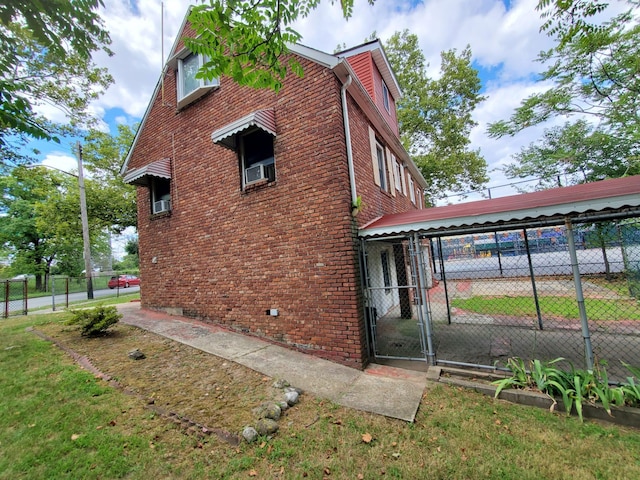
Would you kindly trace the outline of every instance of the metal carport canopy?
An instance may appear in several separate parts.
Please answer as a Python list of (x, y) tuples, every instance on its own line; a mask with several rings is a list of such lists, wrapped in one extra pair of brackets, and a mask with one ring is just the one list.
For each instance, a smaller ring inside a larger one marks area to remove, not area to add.
[(416, 232), (428, 236), (445, 234), (450, 235), (494, 230), (498, 228), (531, 228), (561, 224), (568, 218), (573, 222), (586, 222), (600, 220), (610, 220), (634, 217), (640, 217), (640, 175), (638, 175), (528, 193), (446, 206), (429, 208), (382, 216), (363, 226), (358, 233), (360, 237), (384, 237), (404, 235)]

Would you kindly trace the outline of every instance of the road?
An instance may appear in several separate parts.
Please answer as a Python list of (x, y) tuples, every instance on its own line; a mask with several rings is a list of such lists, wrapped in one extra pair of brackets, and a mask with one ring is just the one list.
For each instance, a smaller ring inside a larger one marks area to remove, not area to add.
[[(132, 286), (128, 288), (112, 289), (94, 290), (94, 298), (106, 297), (134, 293), (139, 292), (140, 288), (139, 286)], [(31, 310), (44, 307), (52, 307), (52, 296), (46, 296), (44, 297), (28, 298), (28, 309)], [(80, 292), (78, 293), (69, 293), (69, 303), (85, 300), (87, 300), (87, 292)], [(65, 307), (66, 300), (65, 295), (55, 295), (55, 301), (56, 309)]]

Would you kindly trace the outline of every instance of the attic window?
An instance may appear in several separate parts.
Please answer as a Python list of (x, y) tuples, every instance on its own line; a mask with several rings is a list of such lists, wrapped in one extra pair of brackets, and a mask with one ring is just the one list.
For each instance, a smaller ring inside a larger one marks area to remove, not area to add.
[(206, 61), (206, 57), (201, 54), (195, 54), (191, 53), (186, 56), (178, 60), (177, 83), (177, 96), (178, 98), (177, 107), (182, 108), (196, 100), (213, 88), (219, 86), (219, 79), (208, 80), (200, 78), (196, 78), (196, 75)]
[(385, 108), (387, 112), (391, 112), (390, 111), (389, 90), (384, 80), (382, 80), (383, 102)]

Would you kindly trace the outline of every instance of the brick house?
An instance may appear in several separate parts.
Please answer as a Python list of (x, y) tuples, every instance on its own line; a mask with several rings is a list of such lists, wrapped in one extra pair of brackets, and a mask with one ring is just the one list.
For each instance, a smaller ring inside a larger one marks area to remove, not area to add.
[[(142, 307), (193, 317), (275, 341), (356, 368), (363, 368), (369, 360), (361, 274), (359, 228), (382, 215), (422, 208), (426, 183), (399, 140), (395, 104), (401, 93), (379, 40), (333, 55), (295, 44), (290, 50), (304, 68), (304, 77), (289, 76), (279, 93), (237, 86), (229, 77), (207, 82), (193, 78), (203, 59), (187, 51), (179, 38), (193, 33), (185, 22), (167, 62), (122, 169), (125, 180), (137, 186)], [(352, 208), (360, 197), (361, 209)]]

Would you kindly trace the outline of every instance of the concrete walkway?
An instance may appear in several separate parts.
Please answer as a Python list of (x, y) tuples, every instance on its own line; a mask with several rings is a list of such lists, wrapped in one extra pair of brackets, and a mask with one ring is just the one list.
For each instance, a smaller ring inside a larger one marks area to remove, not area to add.
[(426, 373), (373, 364), (361, 371), (276, 345), (251, 336), (239, 334), (219, 327), (183, 317), (142, 309), (139, 303), (133, 302), (116, 306), (123, 315), (122, 322), (160, 335), (245, 366), (270, 377), (286, 379), (290, 384), (318, 397), (328, 399), (342, 406), (413, 422), (426, 385)]

